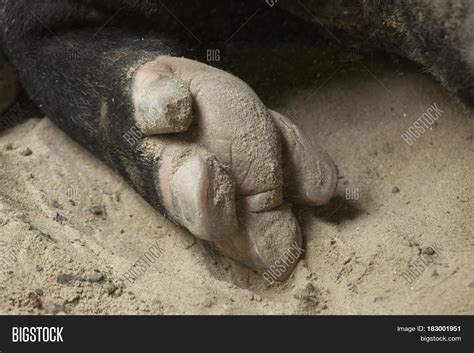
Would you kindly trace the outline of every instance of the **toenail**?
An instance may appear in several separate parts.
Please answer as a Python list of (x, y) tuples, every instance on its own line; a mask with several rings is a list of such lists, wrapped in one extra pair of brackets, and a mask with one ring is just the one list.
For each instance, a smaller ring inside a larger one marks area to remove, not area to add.
[(135, 107), (135, 119), (138, 127), (145, 136), (170, 133), (177, 133), (186, 131), (192, 123), (192, 97), (189, 90), (181, 80), (169, 73), (157, 72), (152, 72), (147, 75), (140, 71), (135, 78), (133, 89), (133, 99)]
[(159, 173), (160, 185), (164, 206), (175, 221), (186, 228), (200, 239), (209, 240), (216, 240), (228, 237), (237, 231), (237, 221), (234, 197), (234, 188), (232, 180), (225, 170), (219, 167), (214, 159), (193, 150), (185, 152), (176, 149), (168, 148), (166, 153), (164, 153)]

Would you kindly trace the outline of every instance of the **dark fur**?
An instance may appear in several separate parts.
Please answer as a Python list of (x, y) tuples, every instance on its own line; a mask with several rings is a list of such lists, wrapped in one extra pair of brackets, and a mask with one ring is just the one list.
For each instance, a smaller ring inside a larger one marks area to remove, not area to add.
[[(284, 3), (289, 11), (325, 28), (320, 33), (347, 46), (381, 50), (398, 54), (422, 65), (425, 70), (431, 73), (471, 112), (474, 107), (474, 3), (470, 0), (353, 0), (307, 0), (302, 2), (306, 9), (301, 6), (299, 1), (289, 1)], [(309, 14), (308, 9), (313, 15)]]

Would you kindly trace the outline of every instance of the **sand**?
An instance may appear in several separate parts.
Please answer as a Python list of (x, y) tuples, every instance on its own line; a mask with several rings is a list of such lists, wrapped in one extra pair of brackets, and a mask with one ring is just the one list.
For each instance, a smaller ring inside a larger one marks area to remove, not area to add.
[[(268, 106), (288, 116), (327, 150), (338, 165), (340, 176), (336, 196), (328, 206), (296, 210), (304, 238), (305, 256), (285, 283), (270, 285), (260, 276), (221, 255), (157, 213), (113, 172), (66, 136), (46, 118), (31, 119), (0, 134), (0, 313), (123, 314), (474, 314), (474, 221), (472, 216), (474, 192), (474, 125), (441, 86), (418, 68), (390, 56), (360, 58), (330, 51), (308, 43), (256, 46), (236, 42), (224, 59), (238, 75), (250, 83)], [(434, 102), (444, 112), (411, 146), (400, 137)]]

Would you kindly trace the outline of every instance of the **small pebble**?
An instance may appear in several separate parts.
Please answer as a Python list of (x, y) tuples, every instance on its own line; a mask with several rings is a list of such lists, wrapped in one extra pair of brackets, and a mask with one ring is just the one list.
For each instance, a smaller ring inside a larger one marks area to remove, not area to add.
[(122, 294), (123, 290), (121, 286), (120, 286), (115, 290), (114, 295), (117, 296), (123, 295)]
[(94, 283), (102, 281), (104, 279), (104, 275), (102, 273), (98, 272), (95, 272), (87, 276), (87, 281), (91, 282), (89, 283)]
[(38, 308), (38, 309), (42, 308), (42, 301), (40, 297), (37, 293), (32, 293), (34, 292), (30, 293), (29, 297), (31, 301), (33, 308)]
[(392, 189), (392, 193), (399, 193), (400, 191), (400, 190), (398, 186), (394, 186)]
[(474, 282), (472, 282), (467, 286), (470, 288), (474, 288)]
[(23, 150), (19, 153), (23, 156), (28, 156), (32, 155), (33, 152), (32, 151), (30, 148), (27, 148)]
[(104, 212), (103, 207), (95, 205), (89, 208), (89, 211), (95, 215), (103, 215)]
[(70, 274), (60, 274), (57, 278), (57, 283), (65, 285), (66, 284), (68, 284), (74, 280), (74, 276)]
[(39, 265), (36, 265), (36, 271), (41, 272), (43, 271), (43, 266)]
[(37, 288), (36, 290), (35, 288), (35, 293), (39, 296), (43, 296), (44, 293), (42, 289), (41, 288)]
[(116, 292), (117, 287), (118, 286), (116, 286), (112, 283), (111, 282), (107, 282), (104, 286), (105, 291), (110, 295), (114, 294), (115, 290)]

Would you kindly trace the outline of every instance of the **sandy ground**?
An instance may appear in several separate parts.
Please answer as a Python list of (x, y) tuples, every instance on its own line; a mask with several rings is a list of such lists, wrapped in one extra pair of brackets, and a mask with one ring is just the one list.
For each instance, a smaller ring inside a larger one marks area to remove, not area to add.
[[(296, 210), (305, 238), (306, 254), (289, 280), (281, 284), (269, 285), (257, 274), (219, 255), (208, 246), (168, 221), (149, 206), (113, 172), (66, 136), (47, 119), (31, 119), (0, 135), (0, 313), (135, 314), (451, 314), (474, 314), (474, 216), (474, 126), (454, 100), (431, 78), (416, 67), (392, 57), (359, 57), (358, 53), (334, 52), (303, 43), (254, 47), (245, 44), (245, 52), (235, 43), (231, 64), (234, 72), (248, 81), (270, 107), (288, 115), (308, 134), (325, 146), (337, 163), (341, 175), (336, 198), (323, 208)], [(434, 126), (426, 131), (410, 146), (399, 137), (434, 103), (444, 111)], [(411, 265), (417, 267), (412, 275), (406, 275)]]

